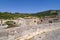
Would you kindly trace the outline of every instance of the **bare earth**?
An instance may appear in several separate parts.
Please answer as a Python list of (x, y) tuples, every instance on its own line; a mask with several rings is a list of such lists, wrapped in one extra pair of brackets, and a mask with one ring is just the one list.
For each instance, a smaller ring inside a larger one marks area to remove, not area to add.
[(60, 23), (53, 23), (51, 24), (43, 24), (35, 25), (31, 26), (23, 25), (19, 27), (12, 28), (6, 29), (1, 29), (0, 32), (0, 40), (60, 40)]

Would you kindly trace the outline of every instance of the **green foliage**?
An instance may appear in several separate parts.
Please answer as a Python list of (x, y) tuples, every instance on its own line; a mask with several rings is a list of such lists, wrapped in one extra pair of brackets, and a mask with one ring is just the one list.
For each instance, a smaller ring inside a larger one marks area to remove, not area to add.
[(57, 12), (55, 13), (51, 13), (51, 10), (48, 11), (40, 12), (39, 12), (34, 15), (37, 16), (41, 18), (42, 17), (47, 16), (51, 16), (59, 14)]
[(20, 17), (24, 18), (25, 17), (34, 16), (40, 18), (46, 16), (58, 15), (56, 14), (58, 13), (51, 13), (51, 10), (47, 11), (40, 12), (33, 14), (21, 13), (17, 13), (19, 12), (14, 13), (4, 12), (0, 12), (0, 19), (16, 19)]
[(4, 23), (8, 25), (8, 28), (15, 27), (19, 26), (13, 21), (8, 21)]

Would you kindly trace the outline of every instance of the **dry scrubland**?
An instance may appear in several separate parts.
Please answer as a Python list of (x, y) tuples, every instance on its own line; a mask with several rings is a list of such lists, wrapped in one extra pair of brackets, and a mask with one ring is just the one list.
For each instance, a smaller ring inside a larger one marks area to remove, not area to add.
[(1, 29), (0, 32), (0, 40), (60, 40), (60, 23), (53, 23), (51, 24), (42, 24), (29, 26), (25, 25), (23, 25), (19, 27), (12, 28), (6, 29)]

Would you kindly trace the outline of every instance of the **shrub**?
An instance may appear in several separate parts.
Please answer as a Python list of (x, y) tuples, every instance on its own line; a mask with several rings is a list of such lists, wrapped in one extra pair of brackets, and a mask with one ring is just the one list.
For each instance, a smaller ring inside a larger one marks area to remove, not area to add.
[(15, 27), (19, 26), (13, 21), (8, 21), (4, 23), (8, 25), (8, 28)]

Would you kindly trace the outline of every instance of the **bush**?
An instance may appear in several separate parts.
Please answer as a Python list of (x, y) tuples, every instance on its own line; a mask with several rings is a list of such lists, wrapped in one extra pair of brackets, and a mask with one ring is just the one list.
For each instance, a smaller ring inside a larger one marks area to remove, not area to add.
[(13, 21), (8, 21), (4, 23), (8, 25), (8, 28), (15, 27), (19, 26)]

